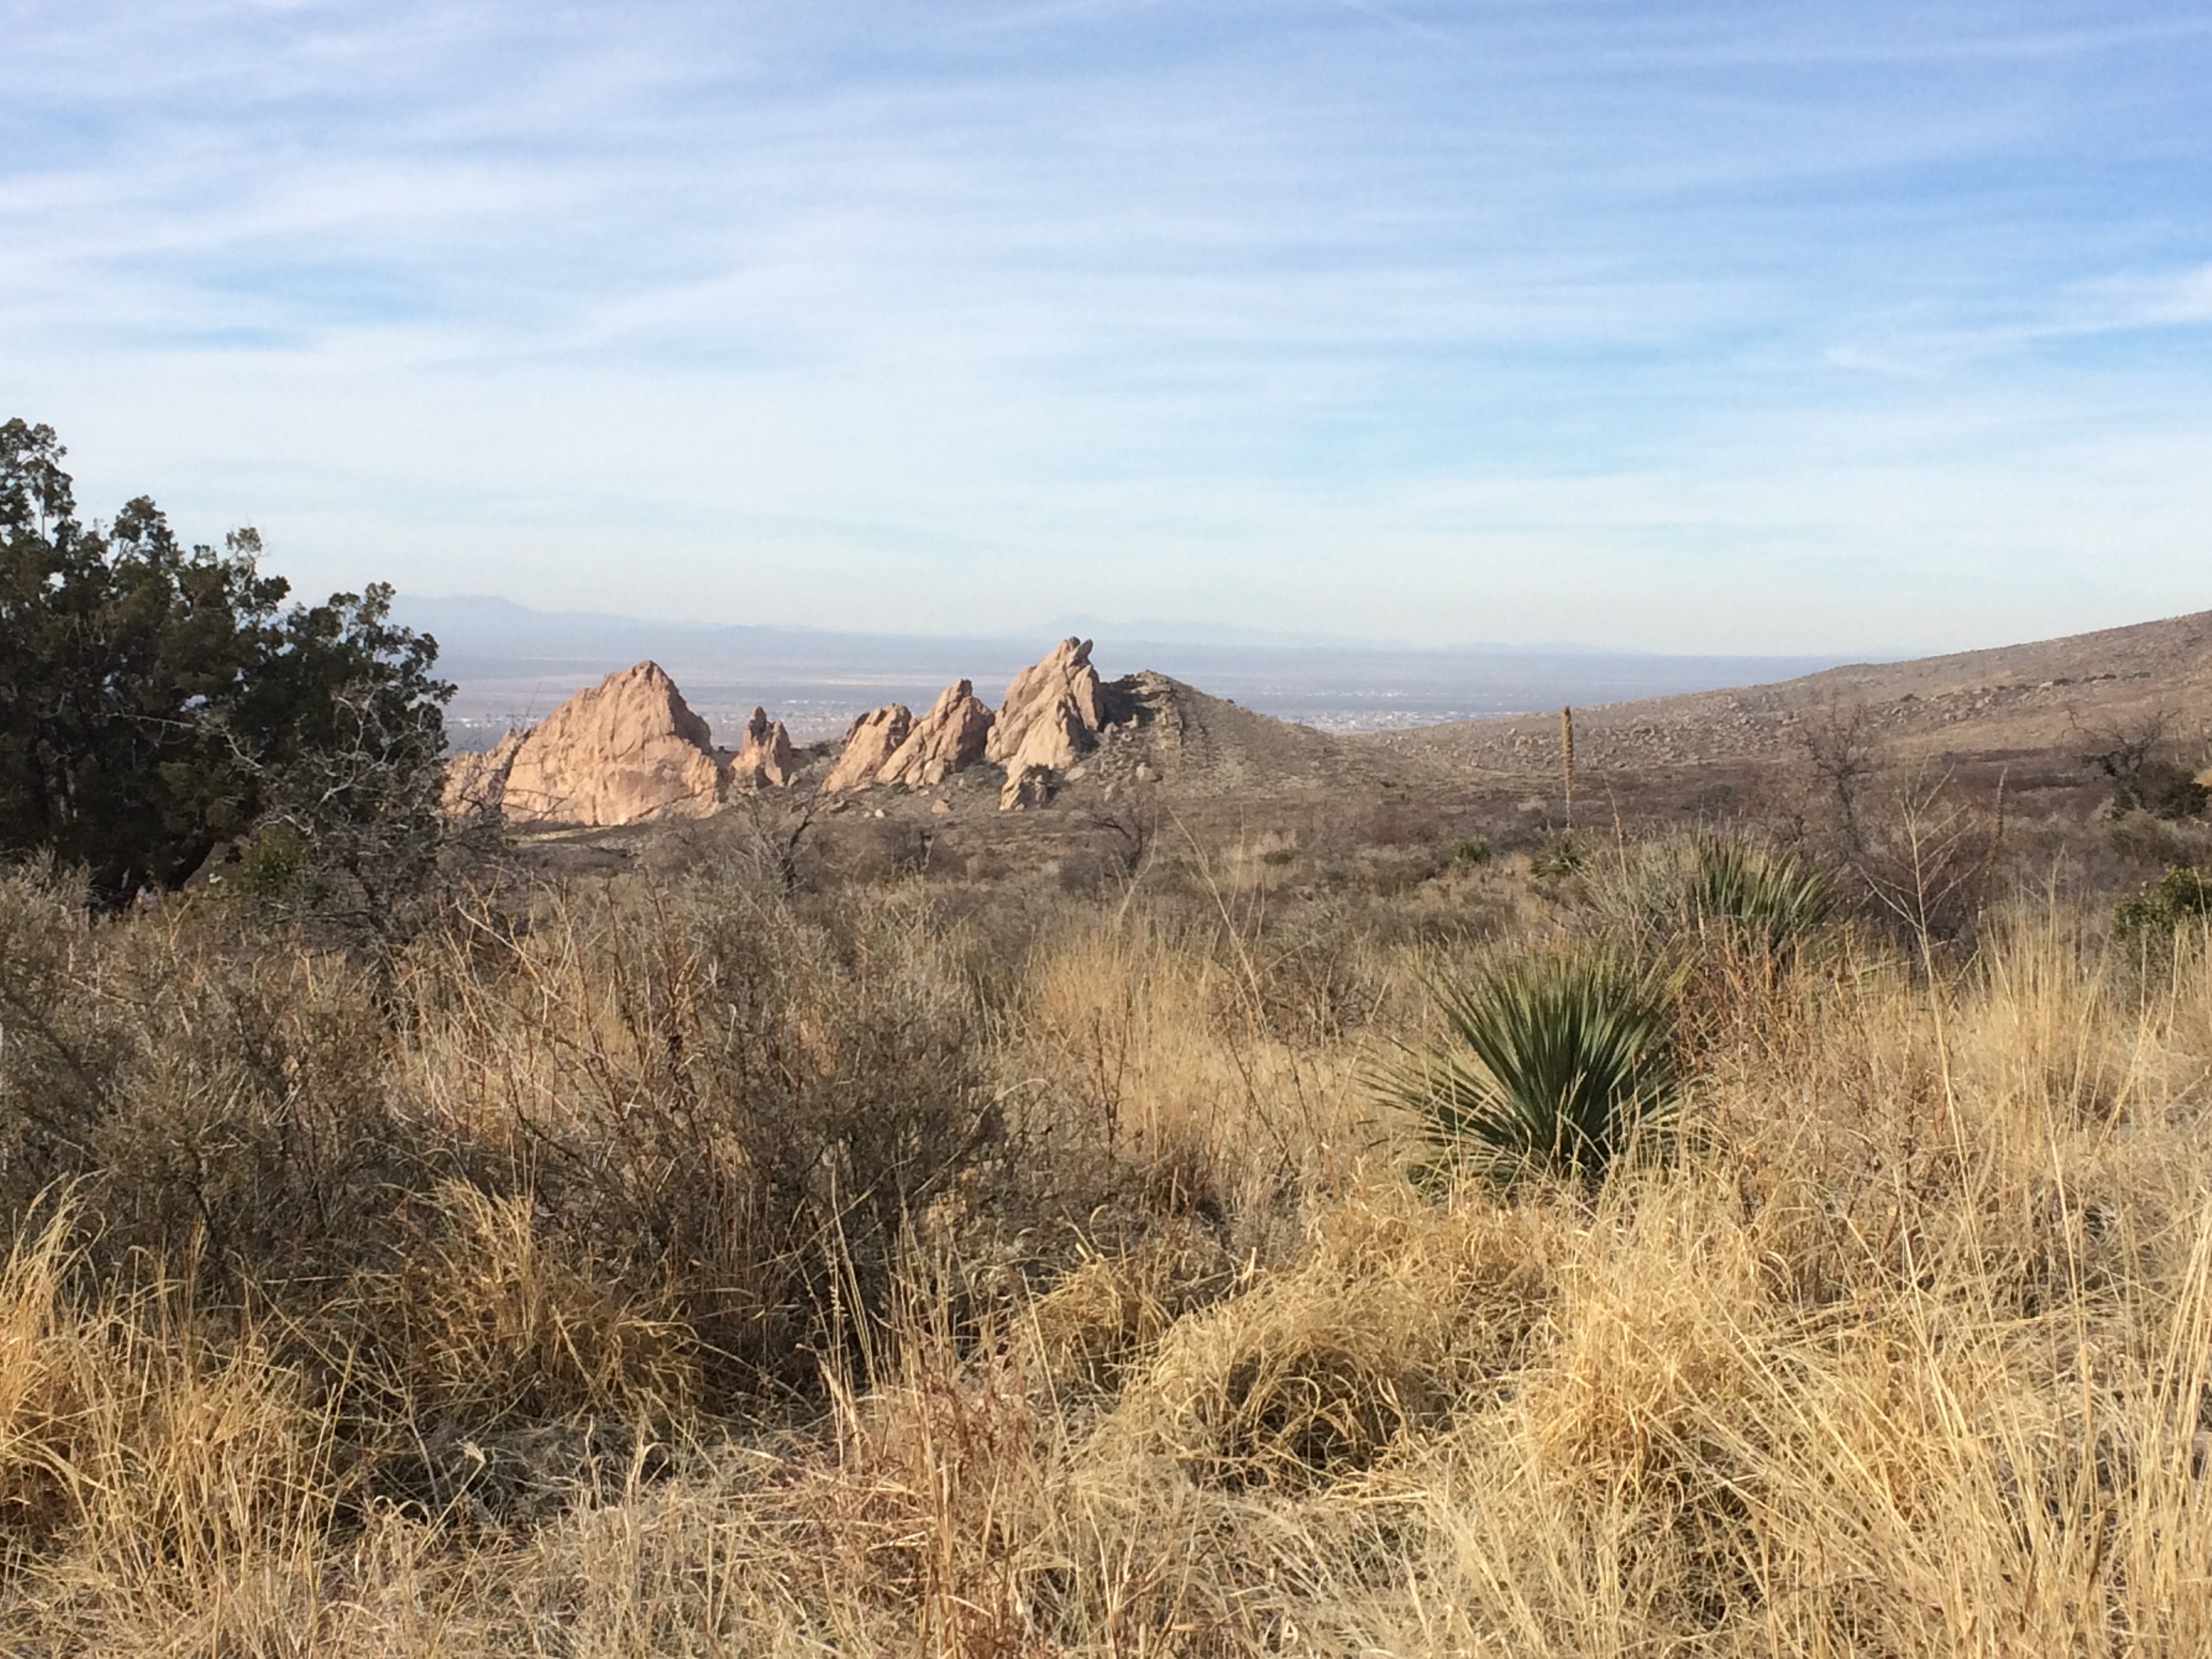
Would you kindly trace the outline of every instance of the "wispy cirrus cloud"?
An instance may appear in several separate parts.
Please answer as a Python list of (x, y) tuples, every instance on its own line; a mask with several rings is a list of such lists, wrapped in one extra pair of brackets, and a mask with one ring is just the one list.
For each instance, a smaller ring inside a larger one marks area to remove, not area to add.
[(0, 392), (64, 431), (90, 502), (149, 489), (206, 529), (255, 518), (301, 579), (492, 592), (607, 609), (902, 627), (1012, 627), (1077, 611), (1421, 637), (1558, 638), (1687, 649), (1866, 649), (1950, 644), (2202, 605), (2207, 323), (2212, 323), (2212, 34), (2184, 5), (1979, 7), (1357, 3), (799, 5), (417, 3), (19, 4), (0, 61)]

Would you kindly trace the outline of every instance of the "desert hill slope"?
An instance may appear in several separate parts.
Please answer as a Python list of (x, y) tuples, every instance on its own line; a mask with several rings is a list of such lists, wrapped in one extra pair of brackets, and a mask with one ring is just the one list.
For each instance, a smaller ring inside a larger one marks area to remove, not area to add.
[[(921, 787), (876, 787), (823, 794), (823, 817), (936, 867), (1019, 868), (1113, 851), (1130, 836), (1159, 830), (1217, 842), (1261, 835), (1316, 844), (1430, 844), (1478, 835), (1510, 844), (1588, 811), (1632, 828), (1741, 816), (1789, 816), (1819, 773), (1813, 746), (1841, 732), (1869, 764), (1902, 777), (1929, 763), (1972, 793), (2001, 788), (2013, 809), (2055, 822), (2080, 823), (2111, 790), (2085, 759), (2120, 735), (2163, 727), (2162, 755), (2194, 769), (2212, 757), (2212, 611), (2063, 638), (1887, 665), (1849, 665), (1774, 684), (1576, 708), (1577, 812), (1565, 813), (1557, 711), (1376, 733), (1334, 733), (1277, 719), (1154, 671), (1103, 684), (1107, 716), (1091, 749), (1054, 768), (1035, 811), (1006, 814), (1002, 767), (979, 764)], [(794, 757), (798, 799), (813, 798), (838, 762), (838, 744), (805, 744)], [(633, 831), (586, 832), (595, 842), (631, 842)]]
[[(2162, 720), (2172, 742), (2183, 750), (2203, 749), (2212, 718), (2212, 611), (2034, 642), (1888, 664), (1847, 665), (1776, 684), (1576, 709), (1578, 765), (1631, 769), (1777, 759), (1799, 750), (1809, 726), (1840, 720), (1857, 722), (1871, 740), (1899, 759), (1968, 759), (2071, 752), (2099, 735)], [(1519, 773), (1557, 769), (1558, 715), (1551, 714), (1434, 726), (1364, 739), (1412, 759), (1443, 762), (1457, 769)]]

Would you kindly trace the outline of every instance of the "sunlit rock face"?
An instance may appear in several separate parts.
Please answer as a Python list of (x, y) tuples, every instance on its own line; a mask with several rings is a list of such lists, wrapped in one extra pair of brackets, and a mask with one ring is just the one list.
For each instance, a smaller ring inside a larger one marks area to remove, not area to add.
[(855, 719), (847, 729), (839, 756), (822, 784), (823, 791), (831, 793), (864, 788), (877, 781), (886, 763), (905, 742), (913, 727), (912, 712), (903, 704), (893, 703), (872, 709)]
[(1070, 637), (1010, 683), (987, 743), (986, 757), (1006, 766), (1010, 777), (1036, 766), (1063, 771), (1094, 747), (1105, 720), (1101, 679), (1089, 660), (1092, 642)]
[(728, 764), (728, 782), (747, 787), (786, 787), (798, 776), (799, 761), (783, 722), (769, 719), (764, 708), (756, 707), (745, 732), (744, 742)]
[(948, 775), (983, 760), (994, 722), (994, 712), (974, 694), (972, 682), (964, 678), (946, 688), (894, 753), (888, 757), (878, 774), (878, 781), (915, 787), (933, 787)]
[(667, 817), (700, 816), (714, 811), (722, 791), (724, 773), (712, 749), (708, 724), (690, 708), (675, 684), (658, 665), (648, 660), (609, 676), (597, 686), (575, 693), (517, 742), (498, 786), (498, 806), (511, 822), (617, 825)]

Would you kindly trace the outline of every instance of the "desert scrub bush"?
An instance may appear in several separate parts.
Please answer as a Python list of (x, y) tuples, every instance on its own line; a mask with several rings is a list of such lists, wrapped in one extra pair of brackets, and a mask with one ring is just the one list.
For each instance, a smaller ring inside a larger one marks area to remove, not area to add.
[(914, 892), (814, 897), (761, 888), (736, 872), (708, 870), (674, 883), (626, 883), (554, 892), (490, 972), (453, 946), (447, 963), (418, 982), (413, 1070), (425, 1109), (474, 1159), (479, 1185), (532, 1194), (548, 1227), (697, 1334), (703, 1398), (732, 1409), (761, 1392), (811, 1393), (825, 1352), (860, 1340), (879, 1319), (905, 1238), (976, 1211), (976, 1190), (1016, 1173), (1005, 1158), (1005, 1123), (985, 1079), (986, 1012), (935, 909)]
[(46, 1182), (90, 1162), (84, 1135), (115, 1090), (129, 1046), (113, 1023), (97, 1017), (97, 987), (114, 924), (95, 921), (84, 908), (82, 895), (49, 866), (23, 866), (0, 875), (0, 1145), (6, 1148), (4, 1196), (11, 1212), (20, 1212)]
[(19, 1218), (56, 1183), (73, 1183), (95, 1262), (106, 1272), (138, 1250), (192, 1273), (198, 1292), (218, 1299), (252, 1285), (270, 1295), (294, 1280), (307, 1286), (390, 1257), (395, 1209), (408, 1191), (426, 1187), (430, 1149), (389, 1085), (392, 1035), (369, 975), (349, 958), (307, 951), (295, 934), (241, 935), (207, 916), (88, 917), (52, 876), (22, 872), (0, 883), (0, 1207)]
[(1679, 975), (1664, 967), (1643, 964), (1609, 949), (1586, 947), (1528, 952), (1480, 969), (1468, 983), (1435, 986), (1437, 1004), (1453, 1041), (1449, 1047), (1405, 1055), (1380, 1080), (1383, 1094), (1421, 1119), (1447, 1164), (1479, 1165), (1502, 1175), (1536, 1170), (1600, 1176), (1640, 1130), (1661, 1121), (1673, 1110), (1679, 1082), (1674, 1038)]
[(2212, 871), (2191, 866), (2170, 865), (2158, 881), (2146, 890), (2120, 901), (2114, 911), (2114, 931), (2123, 937), (2170, 934), (2185, 925), (2203, 923), (2212, 913)]
[(1492, 849), (1487, 838), (1480, 836), (1466, 836), (1455, 839), (1446, 848), (1445, 860), (1449, 866), (1480, 866), (1489, 864), (1492, 856)]
[(1588, 860), (1588, 848), (1571, 829), (1547, 834), (1530, 855), (1530, 873), (1539, 878), (1563, 879), (1580, 872)]

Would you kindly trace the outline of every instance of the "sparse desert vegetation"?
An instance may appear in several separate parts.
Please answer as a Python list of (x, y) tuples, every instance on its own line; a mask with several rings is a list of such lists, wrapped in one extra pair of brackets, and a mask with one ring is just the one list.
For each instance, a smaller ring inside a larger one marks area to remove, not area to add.
[[(2049, 867), (1990, 870), (1968, 926), (1940, 935), (1824, 854), (1753, 834), (1589, 843), (1572, 872), (1533, 874), (1530, 842), (1469, 860), (1442, 837), (1416, 877), (1361, 883), (1353, 854), (1158, 835), (1132, 870), (1067, 884), (812, 860), (778, 868), (729, 813), (688, 833), (680, 871), (573, 878), (494, 869), (403, 939), (369, 945), (216, 888), (117, 917), (88, 914), (66, 876), (24, 868), (0, 887), (0, 1182), (18, 1225), (0, 1288), (0, 1637), (11, 1651), (271, 1654), (2197, 1653), (2212, 1643), (2212, 957), (2197, 911), (2116, 927), (2111, 894)], [(1515, 983), (1516, 963), (1604, 960), (1668, 1002), (1665, 1127), (1609, 1160), (1443, 1163), (1407, 1066), (1456, 1041), (1436, 988)]]
[[(386, 624), (383, 594), (281, 613), (245, 542), (184, 555), (143, 502), (140, 533), (79, 532), (50, 433), (7, 428), (40, 487), (3, 490), (21, 660), (43, 664), (0, 704), (13, 793), (0, 913), (0, 1644), (11, 1652), (254, 1655), (1163, 1654), (2198, 1655), (2212, 1646), (2212, 956), (2201, 744), (2130, 681), (2093, 731), (2044, 675), (1991, 731), (2064, 714), (2071, 749), (1930, 753), (1918, 684), (1971, 713), (1970, 659), (1888, 671), (1889, 702), (1840, 707), (1808, 682), (1735, 702), (1589, 719), (1578, 824), (1511, 725), (1358, 744), (1267, 720), (1155, 674), (1102, 683), (1070, 640), (992, 711), (958, 682), (921, 723), (896, 707), (854, 724), (867, 766), (792, 744), (765, 716), (726, 754), (650, 664), (592, 694), (622, 716), (442, 773), (434, 643)], [(2015, 677), (2112, 644), (2098, 636), (1994, 658)], [(1010, 706), (1036, 718), (1002, 762), (982, 749)], [(2202, 618), (2143, 635), (2185, 654)], [(1681, 772), (1693, 726), (1724, 751)], [(1627, 750), (1672, 744), (1651, 784)], [(79, 810), (91, 779), (132, 811)]]

